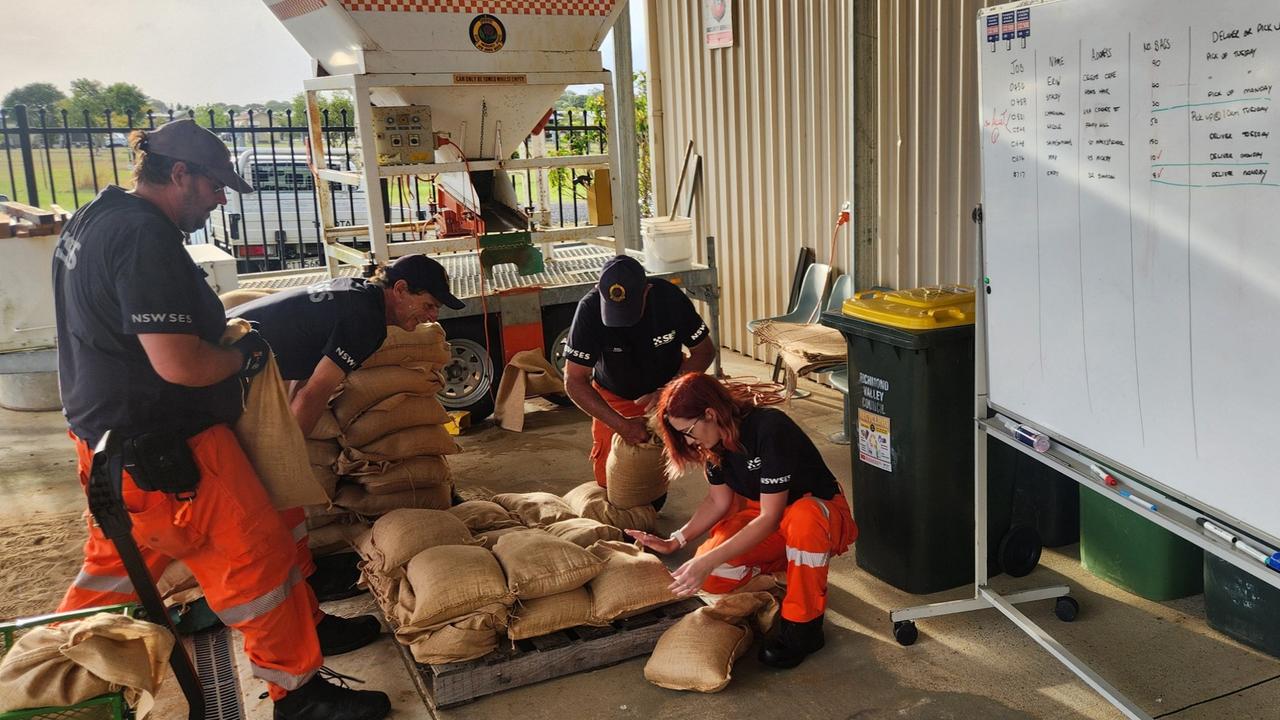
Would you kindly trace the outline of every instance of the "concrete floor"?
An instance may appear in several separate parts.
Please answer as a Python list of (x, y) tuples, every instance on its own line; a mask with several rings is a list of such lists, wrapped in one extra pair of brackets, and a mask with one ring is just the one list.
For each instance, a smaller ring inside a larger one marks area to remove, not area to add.
[[(441, 719), (602, 717), (671, 718), (710, 717), (871, 718), (1117, 718), (1123, 716), (995, 610), (919, 621), (920, 640), (906, 649), (892, 639), (889, 610), (972, 594), (966, 587), (927, 597), (902, 593), (857, 568), (853, 552), (832, 563), (826, 648), (793, 671), (775, 673), (759, 665), (751, 652), (737, 663), (731, 685), (716, 695), (674, 692), (651, 685), (642, 677), (644, 659), (505, 692), (435, 715)], [(1250, 651), (1206, 627), (1201, 596), (1165, 603), (1145, 601), (1096, 579), (1080, 567), (1076, 545), (1045, 551), (1040, 568), (1025, 578), (998, 577), (992, 583), (999, 591), (1067, 583), (1082, 606), (1079, 618), (1069, 625), (1054, 618), (1049, 600), (1022, 606), (1024, 612), (1150, 715), (1185, 720), (1280, 718), (1280, 661)], [(490, 426), (475, 429), (460, 440), (466, 452), (451, 459), (459, 487), (483, 486), (495, 491), (566, 491), (591, 477), (586, 452), (590, 442), (586, 417), (574, 409), (549, 409), (529, 414), (525, 433), (513, 434)], [(34, 513), (65, 513), (83, 506), (60, 416), (55, 413), (22, 414), (0, 411), (0, 468), (0, 525), (15, 523)], [(395, 705), (394, 718), (433, 718), (417, 695), (390, 636), (370, 647), (329, 661), (336, 670), (367, 680), (364, 686), (389, 692)], [(814, 396), (793, 402), (788, 412), (808, 430), (847, 491), (851, 474), (851, 451), (825, 439), (840, 427), (841, 403), (837, 393), (807, 382)], [(659, 530), (676, 529), (703, 495), (701, 479), (692, 476), (674, 485)], [(263, 687), (247, 677), (243, 657), (239, 658), (248, 718), (270, 718), (269, 703), (258, 698)], [(730, 375), (766, 376), (769, 368), (748, 358), (726, 353), (725, 366)], [(156, 717), (186, 716), (171, 683)], [(367, 595), (327, 608), (347, 616), (373, 609)]]

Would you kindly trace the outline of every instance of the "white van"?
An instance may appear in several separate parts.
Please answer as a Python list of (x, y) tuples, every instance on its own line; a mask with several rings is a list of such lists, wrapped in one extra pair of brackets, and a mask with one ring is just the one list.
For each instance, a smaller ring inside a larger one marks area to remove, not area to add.
[[(305, 155), (258, 150), (244, 150), (236, 160), (237, 171), (254, 186), (256, 192), (243, 195), (231, 189), (226, 190), (227, 205), (210, 216), (204, 240), (223, 246), (237, 259), (242, 271), (253, 271), (295, 268), (322, 265), (319, 209), (313, 177)], [(323, 191), (329, 193), (337, 225), (366, 225), (365, 194), (363, 189), (326, 182)], [(413, 208), (392, 208), (392, 221), (415, 219)], [(352, 170), (339, 157), (328, 161), (328, 168)], [(367, 249), (367, 240), (361, 239), (355, 245)], [(425, 202), (427, 194), (424, 186), (422, 194)]]

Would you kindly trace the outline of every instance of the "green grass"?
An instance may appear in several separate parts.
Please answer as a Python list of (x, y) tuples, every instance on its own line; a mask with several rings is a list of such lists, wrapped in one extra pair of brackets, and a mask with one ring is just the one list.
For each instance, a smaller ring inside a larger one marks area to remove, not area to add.
[[(36, 172), (39, 205), (46, 208), (55, 202), (69, 212), (89, 202), (99, 190), (110, 184), (118, 184), (126, 188), (132, 188), (130, 152), (125, 148), (109, 148), (96, 147), (91, 151), (87, 148), (49, 148), (47, 157), (44, 148), (33, 148), (33, 162)], [(21, 202), (29, 202), (22, 156), (18, 149), (0, 149), (0, 194)], [(563, 171), (551, 176), (551, 202), (558, 202), (557, 194), (566, 203), (572, 202), (575, 193), (580, 200), (586, 197), (585, 188), (570, 185), (569, 172)], [(407, 179), (402, 187), (395, 182), (389, 183), (390, 202), (394, 205), (415, 206), (410, 183)], [(529, 190), (526, 186), (526, 174), (522, 171), (513, 171), (509, 174), (515, 181), (517, 195), (522, 204), (529, 203)], [(418, 183), (421, 206), (425, 208), (430, 199), (427, 184)], [(276, 153), (288, 153), (288, 148), (277, 145)], [(116, 158), (114, 168), (111, 161), (113, 152)], [(10, 162), (13, 169), (10, 177)]]
[[(48, 148), (48, 158), (43, 148), (33, 148), (33, 163), (36, 173), (39, 204), (46, 209), (53, 202), (68, 210), (72, 210), (90, 201), (95, 196), (95, 186), (100, 189), (108, 184), (117, 183), (132, 188), (130, 153), (124, 148), (96, 148), (91, 151), (86, 148), (72, 148), (68, 154), (67, 148)], [(0, 193), (13, 200), (29, 202), (23, 158), (18, 149), (0, 150)], [(111, 161), (113, 152), (115, 156), (114, 169)], [(9, 172), (12, 162), (12, 178)]]

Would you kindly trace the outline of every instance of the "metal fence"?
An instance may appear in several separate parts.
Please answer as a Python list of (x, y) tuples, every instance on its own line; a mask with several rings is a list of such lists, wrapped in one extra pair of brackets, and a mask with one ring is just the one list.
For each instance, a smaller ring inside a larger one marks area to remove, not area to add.
[[(236, 257), (241, 273), (318, 266), (324, 262), (320, 218), (305, 119), (286, 109), (283, 113), (268, 111), (201, 115), (197, 120), (223, 139), (239, 170), (258, 190), (247, 197), (228, 192), (228, 203), (212, 213), (204, 229), (193, 234), (191, 242), (212, 242)], [(198, 118), (193, 111), (159, 114), (148, 112), (142, 117), (106, 111), (74, 118), (65, 110), (29, 112), (23, 105), (0, 110), (0, 145), (5, 157), (0, 172), (0, 195), (35, 206), (77, 209), (109, 184), (131, 186), (132, 159), (127, 136), (134, 129), (152, 129), (165, 122), (182, 117)], [(548, 156), (607, 152), (607, 135), (599, 117), (586, 111), (554, 111), (543, 132)], [(430, 219), (437, 211), (435, 186), (431, 181), (417, 176), (383, 184), (383, 211), (387, 221), (400, 222)], [(577, 168), (548, 171), (550, 226), (569, 227), (587, 224), (587, 210)], [(332, 118), (326, 109), (321, 119), (325, 164), (332, 169), (355, 170), (359, 151), (353, 147), (354, 129), (345, 109)], [(320, 190), (329, 193), (337, 225), (368, 225), (362, 189), (328, 182)], [(537, 170), (523, 170), (510, 175), (519, 203), (531, 215), (537, 207)], [(367, 250), (367, 238), (346, 240), (347, 245)], [(417, 239), (415, 235), (400, 233), (391, 240)], [(530, 153), (530, 139), (524, 140), (524, 156)]]

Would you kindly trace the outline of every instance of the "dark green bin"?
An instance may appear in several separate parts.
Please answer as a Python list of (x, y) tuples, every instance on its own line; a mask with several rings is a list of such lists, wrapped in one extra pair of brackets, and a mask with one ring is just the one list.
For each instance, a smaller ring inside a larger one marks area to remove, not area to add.
[(1141, 515), (1085, 486), (1080, 486), (1080, 556), (1082, 565), (1093, 574), (1125, 590), (1151, 600), (1170, 600), (1200, 593), (1204, 587), (1203, 552), (1200, 548), (1162, 528)]

